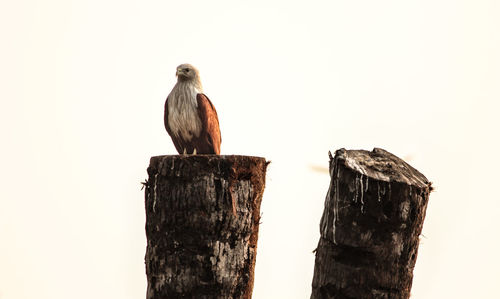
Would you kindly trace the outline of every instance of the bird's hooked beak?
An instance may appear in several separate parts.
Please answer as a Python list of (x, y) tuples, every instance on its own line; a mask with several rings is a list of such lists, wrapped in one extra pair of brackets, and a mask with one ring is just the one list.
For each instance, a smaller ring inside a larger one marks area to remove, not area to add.
[(183, 73), (182, 69), (180, 68), (178, 68), (176, 72), (176, 76), (182, 75)]

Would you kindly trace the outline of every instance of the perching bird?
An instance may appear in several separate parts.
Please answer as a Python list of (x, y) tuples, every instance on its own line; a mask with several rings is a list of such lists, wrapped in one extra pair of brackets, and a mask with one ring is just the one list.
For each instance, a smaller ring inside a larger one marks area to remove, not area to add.
[(174, 144), (179, 154), (220, 154), (221, 137), (217, 113), (213, 105), (207, 96), (202, 93), (202, 86), (198, 70), (190, 64), (182, 64), (177, 67), (176, 75), (177, 77), (177, 82), (167, 98), (165, 104), (164, 125)]

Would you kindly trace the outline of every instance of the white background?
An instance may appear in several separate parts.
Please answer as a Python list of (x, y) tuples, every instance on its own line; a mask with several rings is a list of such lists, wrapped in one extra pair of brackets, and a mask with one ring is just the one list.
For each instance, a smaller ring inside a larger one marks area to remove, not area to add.
[(163, 102), (175, 83), (175, 67), (184, 62), (199, 67), (205, 91), (218, 110), (222, 134), (222, 154), (259, 155), (271, 160), (262, 207), (263, 215), (259, 238), (254, 298), (306, 298), (310, 297), (315, 250), (319, 236), (319, 222), (329, 181), (327, 152), (343, 147), (354, 150), (381, 147), (405, 159), (435, 183), (436, 191), (431, 194), (415, 271), (412, 298), (493, 298), (498, 292), (500, 262), (498, 172), (500, 73), (500, 4), (496, 1), (287, 1), (0, 1), (0, 299), (145, 298), (146, 279), (144, 265), (145, 242), (143, 193), (139, 183), (145, 179), (150, 156), (176, 153), (163, 125)]

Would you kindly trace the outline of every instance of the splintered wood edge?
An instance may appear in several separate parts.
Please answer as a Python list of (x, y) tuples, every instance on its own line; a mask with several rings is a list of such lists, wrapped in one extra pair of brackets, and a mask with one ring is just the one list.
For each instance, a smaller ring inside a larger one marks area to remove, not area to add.
[[(184, 165), (189, 165), (197, 163), (214, 166), (219, 165), (226, 165), (232, 167), (236, 166), (242, 170), (246, 169), (252, 172), (256, 170), (249, 170), (255, 168), (257, 165), (257, 169), (262, 167), (263, 174), (265, 174), (267, 167), (271, 162), (266, 160), (264, 157), (238, 155), (212, 155), (198, 154), (196, 155), (164, 155), (151, 157), (148, 169), (148, 175), (154, 173), (167, 164), (171, 164), (170, 168), (172, 168), (179, 163), (187, 163)], [(210, 170), (210, 167), (205, 169)]]
[(418, 188), (428, 188), (432, 190), (431, 184), (424, 175), (403, 160), (389, 152), (379, 148), (375, 148), (371, 151), (361, 150), (347, 150), (343, 148), (336, 151), (335, 156), (332, 162), (342, 163), (345, 166), (361, 174), (377, 180), (388, 182), (398, 182), (417, 187)]
[(163, 155), (153, 156), (151, 157), (151, 161), (155, 161), (161, 159), (171, 158), (184, 159), (191, 159), (195, 157), (204, 157), (208, 159), (231, 159), (229, 160), (236, 159), (247, 159), (251, 160), (255, 159), (259, 160), (262, 159), (266, 160), (265, 159), (264, 157), (255, 156), (237, 155), (216, 155), (202, 154), (199, 154), (195, 155)]

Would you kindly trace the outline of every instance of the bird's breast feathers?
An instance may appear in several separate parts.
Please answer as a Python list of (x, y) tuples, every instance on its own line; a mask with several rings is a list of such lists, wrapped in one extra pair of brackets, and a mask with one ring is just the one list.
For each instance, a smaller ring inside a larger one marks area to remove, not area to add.
[(167, 103), (168, 105), (168, 125), (175, 136), (180, 137), (185, 141), (189, 141), (194, 137), (199, 137), (202, 129), (202, 124), (198, 112), (197, 94), (202, 92), (190, 84), (177, 84), (169, 95)]

